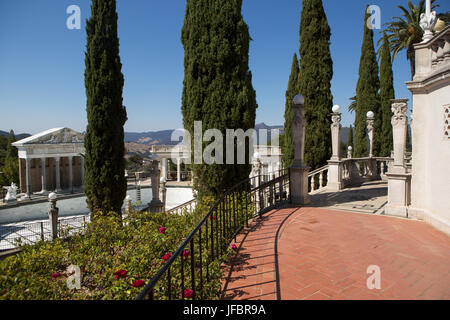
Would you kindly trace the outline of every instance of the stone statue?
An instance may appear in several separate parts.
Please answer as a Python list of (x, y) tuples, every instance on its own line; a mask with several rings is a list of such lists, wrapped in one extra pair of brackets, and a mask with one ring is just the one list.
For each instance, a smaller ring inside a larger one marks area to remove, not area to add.
[(432, 11), (429, 15), (423, 12), (420, 16), (420, 26), (424, 31), (423, 40), (424, 42), (428, 41), (433, 37), (433, 33), (432, 31), (437, 21), (436, 11)]
[(8, 191), (6, 195), (5, 200), (7, 202), (16, 201), (17, 199), (17, 190), (18, 190), (17, 186), (14, 182), (10, 184), (12, 185), (11, 186), (6, 188)]

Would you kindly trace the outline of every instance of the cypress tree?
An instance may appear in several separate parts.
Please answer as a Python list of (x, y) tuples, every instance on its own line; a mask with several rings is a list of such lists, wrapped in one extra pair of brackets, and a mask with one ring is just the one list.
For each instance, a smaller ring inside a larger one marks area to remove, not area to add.
[(5, 164), (3, 170), (6, 179), (8, 184), (12, 182), (19, 184), (18, 163), (18, 152), (17, 148), (11, 145), (16, 141), (15, 135), (13, 130), (11, 130), (8, 139), (7, 147), (6, 152)]
[(375, 115), (373, 151), (374, 155), (379, 155), (380, 151), (380, 140), (381, 118), (379, 92), (380, 85), (378, 75), (378, 67), (373, 40), (373, 30), (367, 27), (366, 21), (370, 18), (370, 14), (366, 10), (364, 21), (364, 32), (359, 69), (359, 77), (356, 90), (356, 100), (357, 104), (356, 108), (355, 125), (355, 136), (354, 157), (363, 157), (368, 156), (366, 124), (366, 115), (368, 111), (373, 111)]
[(381, 113), (382, 118), (381, 133), (381, 147), (380, 156), (390, 156), (391, 152), (393, 149), (393, 137), (391, 119), (392, 115), (391, 106), (391, 99), (395, 99), (395, 94), (393, 80), (392, 61), (389, 46), (389, 41), (385, 31), (383, 37), (383, 41), (380, 54), (380, 91)]
[(348, 132), (347, 145), (347, 149), (350, 145), (353, 149), (354, 145), (353, 130), (353, 129), (352, 125), (351, 124)]
[[(181, 39), (185, 52), (184, 64), (185, 74), (183, 85), (182, 104), (183, 125), (194, 141), (193, 129), (195, 121), (202, 121), (202, 131), (214, 128), (220, 130), (225, 138), (226, 129), (241, 129), (245, 131), (254, 127), (256, 114), (256, 95), (251, 83), (252, 77), (249, 67), (249, 43), (250, 39), (248, 27), (241, 14), (242, 0), (217, 1), (211, 0), (187, 0), (185, 16)], [(223, 158), (223, 164), (192, 164), (194, 175), (194, 188), (198, 193), (199, 198), (206, 196), (212, 196), (217, 197), (236, 183), (248, 177), (251, 170), (248, 151), (246, 151), (246, 164), (226, 165), (226, 151), (224, 147)], [(204, 146), (210, 144), (203, 142)]]
[(85, 56), (85, 83), (87, 99), (87, 115), (88, 123), (85, 138), (85, 192), (87, 196), (87, 202), (94, 218), (100, 213), (121, 216), (121, 209), (126, 193), (126, 181), (124, 176), (125, 164), (124, 131), (123, 127), (127, 119), (126, 110), (123, 104), (122, 93), (124, 82), (119, 53), (119, 41), (117, 33), (117, 24), (118, 16), (116, 12), (116, 0), (92, 0), (91, 9), (91, 16), (86, 25), (87, 39), (87, 48)]
[(305, 151), (305, 162), (313, 169), (319, 168), (327, 163), (331, 156), (331, 120), (330, 115), (333, 103), (333, 98), (331, 92), (331, 81), (333, 74), (333, 64), (329, 47), (331, 32), (321, 0), (302, 0), (302, 7), (300, 29), (300, 67), (298, 85), (299, 92), (304, 96), (305, 100), (307, 126), (306, 128)]
[(292, 63), (291, 72), (289, 79), (287, 90), (285, 95), (286, 97), (285, 109), (284, 118), (285, 118), (284, 127), (285, 132), (283, 136), (282, 151), (283, 156), (282, 157), (283, 164), (285, 168), (291, 167), (294, 160), (293, 135), (292, 131), (293, 109), (293, 99), (298, 92), (298, 84), (297, 84), (299, 72), (299, 66), (298, 61), (297, 54), (294, 54)]

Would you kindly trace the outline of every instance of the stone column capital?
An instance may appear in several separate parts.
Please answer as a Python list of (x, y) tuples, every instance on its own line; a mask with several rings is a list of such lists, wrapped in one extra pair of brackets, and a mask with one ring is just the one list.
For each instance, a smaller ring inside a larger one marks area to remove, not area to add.
[(332, 113), (332, 128), (341, 128), (341, 123), (340, 125), (341, 119), (341, 113)]
[(407, 117), (407, 113), (408, 105), (407, 103), (408, 99), (395, 99), (391, 100), (392, 103), (391, 110), (394, 114), (391, 121), (393, 126), (395, 126), (406, 121)]

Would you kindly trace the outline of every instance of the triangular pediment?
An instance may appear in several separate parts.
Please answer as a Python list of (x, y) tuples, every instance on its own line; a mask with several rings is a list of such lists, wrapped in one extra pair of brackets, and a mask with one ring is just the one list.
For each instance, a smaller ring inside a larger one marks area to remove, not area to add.
[(55, 129), (50, 129), (13, 143), (14, 146), (19, 146), (39, 144), (59, 144), (84, 143), (84, 135), (72, 129), (68, 128), (53, 128)]

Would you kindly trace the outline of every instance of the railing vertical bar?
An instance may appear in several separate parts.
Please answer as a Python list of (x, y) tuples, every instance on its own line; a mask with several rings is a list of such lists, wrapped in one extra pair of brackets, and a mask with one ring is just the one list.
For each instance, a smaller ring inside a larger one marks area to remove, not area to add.
[(245, 213), (246, 225), (247, 229), (249, 226), (249, 222), (248, 205), (248, 199), (247, 190), (246, 191), (245, 189), (247, 189), (247, 185), (243, 192), (245, 196)]
[(190, 246), (191, 264), (191, 284), (192, 288), (191, 289), (193, 292), (193, 299), (195, 300), (196, 295), (195, 284), (195, 261), (194, 256), (195, 258), (194, 245), (194, 237), (193, 237), (190, 242)]
[(170, 273), (171, 267), (169, 267), (168, 270), (168, 299), (170, 302), (171, 298), (171, 271)]
[(206, 266), (206, 279), (208, 283), (209, 281), (209, 265), (210, 261), (209, 252), (209, 234), (208, 223), (206, 220), (205, 225), (205, 229), (206, 233), (205, 236), (205, 240), (206, 246), (205, 251), (207, 255)]
[(211, 244), (211, 258), (213, 259), (215, 258), (214, 247), (214, 223), (213, 214), (212, 212), (210, 216), (211, 230), (210, 238)]
[(221, 252), (220, 254), (219, 238), (220, 234), (220, 229), (219, 227), (220, 225), (218, 221), (219, 217), (218, 218), (219, 214), (218, 207), (215, 211), (215, 215), (216, 219), (214, 221), (216, 233), (215, 232), (216, 240), (216, 253), (217, 257), (220, 256)]
[(202, 257), (202, 229), (200, 226), (199, 235), (199, 259), (200, 277), (200, 291), (199, 289), (200, 294), (200, 298), (203, 299), (203, 278)]
[(235, 193), (233, 193), (232, 196), (233, 196), (233, 200), (231, 201), (233, 201), (232, 206), (233, 204), (233, 213), (234, 223), (233, 227), (234, 239), (235, 243), (236, 241), (236, 235), (237, 225), (236, 210), (235, 197)]
[(184, 280), (184, 266), (183, 255), (180, 255), (180, 259), (181, 261), (180, 265), (181, 279), (181, 290), (182, 300), (184, 300), (184, 291), (185, 287)]

